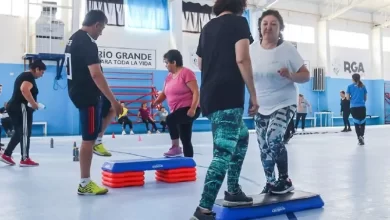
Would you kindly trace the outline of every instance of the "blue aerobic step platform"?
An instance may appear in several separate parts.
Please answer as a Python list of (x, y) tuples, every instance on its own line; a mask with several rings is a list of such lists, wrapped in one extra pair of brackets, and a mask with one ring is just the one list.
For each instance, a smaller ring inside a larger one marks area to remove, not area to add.
[(249, 206), (229, 207), (223, 207), (223, 199), (217, 199), (214, 205), (213, 210), (217, 215), (217, 220), (246, 220), (272, 216), (307, 210), (310, 209), (320, 208), (324, 206), (324, 203), (320, 195), (302, 191), (295, 190), (293, 192), (282, 195), (276, 195), (264, 194), (251, 196), (254, 200), (253, 205)]
[(160, 170), (165, 170), (183, 168), (189, 168), (196, 167), (196, 163), (192, 158), (180, 157), (174, 158), (154, 158), (146, 159), (124, 160), (116, 160), (105, 162), (102, 167), (102, 170), (112, 173), (118, 173), (134, 171)]

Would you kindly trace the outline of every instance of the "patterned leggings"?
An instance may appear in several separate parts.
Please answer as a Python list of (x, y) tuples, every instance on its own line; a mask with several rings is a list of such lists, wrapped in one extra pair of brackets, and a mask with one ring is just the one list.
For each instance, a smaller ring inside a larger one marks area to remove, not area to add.
[(203, 193), (200, 202), (200, 207), (211, 210), (218, 194), (227, 172), (227, 178), (228, 192), (235, 193), (239, 191), (239, 177), (241, 172), (241, 168), (247, 151), (248, 146), (249, 134), (248, 129), (244, 123), (242, 118), (244, 109), (238, 108), (236, 109), (231, 109), (219, 111), (212, 113), (208, 117), (211, 122), (214, 147), (213, 145), (213, 159), (209, 167), (206, 175)]
[(279, 173), (279, 178), (288, 178), (288, 157), (286, 148), (284, 144), (284, 135), (290, 120), (292, 119), (296, 110), (296, 106), (292, 105), (278, 110), (271, 114), (267, 116), (259, 114), (260, 113), (256, 114), (255, 119), (257, 138), (261, 154), (261, 159), (267, 181), (267, 183), (272, 183), (276, 182), (274, 169), (276, 163)]

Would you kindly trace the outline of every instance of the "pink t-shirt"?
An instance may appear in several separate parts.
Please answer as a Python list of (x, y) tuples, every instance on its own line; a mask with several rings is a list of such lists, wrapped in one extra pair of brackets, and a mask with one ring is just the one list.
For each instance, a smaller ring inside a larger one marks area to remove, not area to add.
[(196, 81), (196, 77), (194, 72), (187, 68), (183, 68), (179, 74), (173, 79), (172, 73), (169, 73), (165, 81), (164, 92), (167, 98), (168, 105), (171, 112), (172, 112), (180, 108), (186, 107), (190, 107), (192, 103), (193, 95), (192, 91), (190, 89), (186, 84), (191, 81)]

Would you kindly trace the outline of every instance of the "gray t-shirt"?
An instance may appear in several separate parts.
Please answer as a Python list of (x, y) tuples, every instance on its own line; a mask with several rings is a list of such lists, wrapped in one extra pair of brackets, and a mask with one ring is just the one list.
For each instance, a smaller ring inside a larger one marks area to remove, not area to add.
[(160, 121), (166, 121), (166, 116), (167, 118), (168, 112), (167, 111), (161, 112), (163, 111), (158, 111), (158, 113), (157, 113), (160, 119)]

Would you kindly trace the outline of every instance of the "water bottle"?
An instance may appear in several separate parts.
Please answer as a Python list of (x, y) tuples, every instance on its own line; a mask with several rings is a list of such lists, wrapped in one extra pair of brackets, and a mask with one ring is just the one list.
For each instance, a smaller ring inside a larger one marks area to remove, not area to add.
[[(38, 103), (38, 109), (41, 110), (46, 108), (45, 105), (41, 104), (43, 103)], [(32, 107), (33, 106), (29, 103), (28, 102), (28, 107)]]

